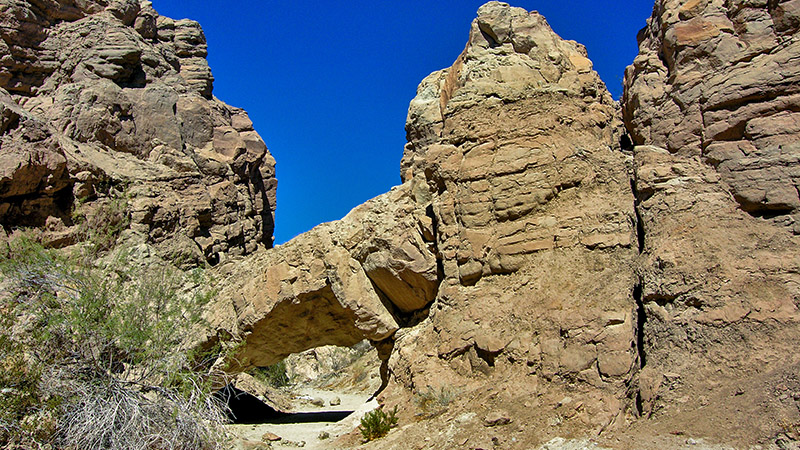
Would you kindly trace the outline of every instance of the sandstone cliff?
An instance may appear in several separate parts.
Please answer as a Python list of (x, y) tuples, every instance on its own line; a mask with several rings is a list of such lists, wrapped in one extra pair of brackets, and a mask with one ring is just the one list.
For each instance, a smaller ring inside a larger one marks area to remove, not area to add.
[(274, 161), (244, 111), (226, 105), (212, 96), (213, 77), (206, 61), (207, 48), (202, 30), (195, 21), (171, 19), (157, 15), (150, 3), (131, 0), (96, 1), (48, 0), (27, 1), (0, 0), (0, 223), (6, 228), (47, 225), (51, 245), (65, 245), (74, 241), (73, 213), (79, 204), (90, 210), (123, 196), (133, 229), (143, 234), (165, 257), (191, 264), (220, 261), (226, 254), (249, 254), (260, 246), (271, 247), (275, 201)]
[(665, 433), (678, 423), (687, 433), (714, 437), (718, 441), (750, 445), (797, 440), (798, 406), (791, 397), (798, 390), (796, 349), (800, 338), (798, 272), (800, 264), (796, 223), (798, 151), (797, 109), (800, 3), (793, 1), (768, 2), (658, 1), (647, 27), (640, 34), (640, 54), (626, 72), (623, 106), (626, 125), (637, 145), (633, 178), (641, 229), (642, 255), (638, 270), (642, 284), (641, 299), (645, 315), (642, 351), (647, 360), (639, 381), (641, 413), (651, 419), (641, 423)]
[[(619, 148), (623, 130), (620, 113), (580, 44), (559, 39), (540, 15), (493, 1), (480, 9), (466, 47), (452, 67), (426, 77), (410, 107), (407, 128), (409, 141), (402, 161), (404, 185), (355, 209), (341, 221), (325, 224), (277, 248), (220, 268), (229, 272), (214, 319), (221, 329), (245, 339), (237, 358), (238, 368), (271, 364), (290, 353), (325, 344), (349, 345), (365, 337), (380, 347), (389, 402), (403, 401), (409, 418), (413, 417), (413, 395), (455, 386), (461, 407), (481, 415), (452, 433), (438, 437), (444, 447), (472, 434), (477, 443), (490, 442), (491, 434), (482, 424), (482, 417), (495, 408), (505, 409), (529, 430), (542, 429), (565, 414), (570, 418), (558, 432), (592, 429), (597, 433), (619, 418), (633, 403), (632, 382), (638, 368), (634, 260), (638, 254), (633, 196), (629, 178), (631, 156)], [(533, 445), (540, 438), (529, 435), (524, 442)], [(421, 425), (414, 433), (425, 434), (427, 428)]]

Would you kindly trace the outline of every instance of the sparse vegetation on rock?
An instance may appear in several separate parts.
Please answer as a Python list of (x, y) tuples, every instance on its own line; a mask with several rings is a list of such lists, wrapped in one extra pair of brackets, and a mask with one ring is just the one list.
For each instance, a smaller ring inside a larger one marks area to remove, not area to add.
[(290, 383), (290, 379), (287, 373), (286, 363), (282, 361), (279, 362), (266, 367), (255, 367), (248, 372), (258, 380), (272, 387), (282, 387), (286, 386)]
[(432, 417), (442, 413), (447, 409), (450, 404), (456, 397), (456, 392), (454, 388), (443, 386), (436, 388), (428, 385), (425, 389), (415, 392), (414, 397), (414, 401), (417, 407), (420, 411), (419, 415), (426, 418)]
[[(0, 257), (0, 271), (7, 294), (0, 301), (0, 418), (0, 445), (29, 447), (47, 443), (59, 448), (90, 449), (179, 449), (218, 448), (223, 436), (216, 425), (224, 421), (223, 408), (211, 395), (209, 379), (203, 369), (207, 363), (198, 354), (185, 350), (182, 343), (191, 328), (200, 324), (200, 309), (208, 299), (207, 287), (202, 285), (189, 292), (182, 288), (189, 276), (168, 265), (151, 266), (126, 263), (126, 251), (119, 250), (92, 264), (76, 248), (69, 252), (50, 250), (24, 236), (9, 241)], [(190, 276), (196, 281), (202, 274), (195, 273)]]

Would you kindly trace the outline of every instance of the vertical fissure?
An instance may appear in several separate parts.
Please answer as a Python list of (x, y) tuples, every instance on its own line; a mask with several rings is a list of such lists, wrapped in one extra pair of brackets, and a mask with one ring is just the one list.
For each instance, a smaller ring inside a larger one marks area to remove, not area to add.
[(637, 352), (639, 363), (639, 369), (645, 368), (646, 363), (645, 338), (645, 330), (644, 330), (647, 319), (642, 294), (642, 284), (640, 280), (634, 287), (633, 295), (636, 305), (636, 331), (635, 333)]

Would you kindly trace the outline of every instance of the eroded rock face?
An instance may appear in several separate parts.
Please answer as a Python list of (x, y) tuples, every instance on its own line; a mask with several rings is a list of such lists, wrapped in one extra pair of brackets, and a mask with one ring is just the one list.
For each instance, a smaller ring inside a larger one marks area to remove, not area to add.
[[(560, 39), (540, 15), (494, 1), (479, 9), (466, 48), (452, 67), (425, 78), (410, 106), (407, 127), (409, 140), (402, 162), (403, 185), (357, 208), (341, 221), (324, 224), (280, 246), (219, 268), (226, 280), (210, 319), (221, 332), (207, 341), (235, 334), (245, 340), (229, 367), (236, 370), (272, 364), (289, 354), (322, 345), (351, 345), (366, 337), (378, 346), (382, 361), (386, 401), (402, 402), (408, 414), (421, 413), (412, 399), (429, 389), (457, 388), (460, 392), (453, 414), (465, 407), (481, 416), (501, 407), (517, 421), (544, 430), (566, 413), (572, 420), (554, 432), (606, 428), (634, 404), (630, 389), (640, 364), (637, 348), (634, 260), (638, 253), (633, 195), (628, 174), (633, 157), (619, 149), (622, 130), (619, 109), (592, 68), (582, 45)], [(490, 439), (492, 432), (480, 422), (464, 425), (460, 431), (477, 439)], [(531, 436), (519, 445), (546, 442), (545, 435)], [(564, 398), (573, 396), (584, 401), (565, 406)]]
[[(226, 281), (211, 319), (221, 332), (207, 341), (234, 334), (244, 340), (232, 369), (271, 364), (288, 354), (325, 344), (350, 345), (365, 337), (378, 346), (386, 388), (380, 398), (387, 405), (402, 404), (401, 419), (417, 423), (368, 445), (372, 448), (407, 448), (422, 442), (444, 448), (533, 448), (562, 435), (609, 437), (611, 447), (670, 448), (685, 444), (684, 433), (744, 447), (799, 438), (772, 418), (800, 422), (796, 406), (800, 305), (800, 243), (793, 229), (794, 208), (783, 194), (793, 185), (795, 58), (795, 2), (660, 1), (641, 37), (641, 54), (627, 71), (624, 114), (611, 99), (579, 44), (559, 39), (540, 15), (494, 1), (480, 7), (465, 49), (451, 67), (426, 77), (410, 105), (407, 126), (408, 141), (401, 165), (402, 186), (359, 207), (341, 221), (324, 224), (286, 244), (219, 267)], [(637, 145), (621, 148), (627, 131)]]
[[(618, 109), (595, 72), (582, 45), (560, 39), (540, 15), (493, 1), (481, 7), (472, 25), (467, 46), (451, 68), (432, 74), (423, 81), (410, 107), (407, 127), (409, 141), (402, 161), (402, 176), (419, 198), (430, 196), (435, 219), (436, 244), (443, 269), (443, 282), (429, 319), (414, 328), (398, 330), (389, 365), (392, 379), (384, 398), (390, 403), (427, 394), (427, 390), (456, 389), (458, 406), (451, 406), (450, 411), (474, 411), (479, 418), (499, 408), (541, 434), (524, 438), (516, 445), (532, 445), (544, 438), (553, 423), (565, 414), (572, 419), (557, 431), (606, 427), (632, 404), (627, 391), (638, 366), (633, 262), (637, 253), (635, 218), (627, 168), (632, 158), (619, 149), (621, 130)], [(439, 436), (450, 444), (474, 446), (496, 434), (478, 420), (462, 422), (450, 436)], [(581, 404), (562, 405), (565, 397), (582, 398)], [(443, 425), (435, 421), (419, 427), (434, 429)]]
[(492, 1), (481, 8), (471, 30), (468, 45), (451, 68), (432, 74), (421, 83), (417, 96), (411, 103), (406, 127), (409, 139), (402, 162), (403, 179), (432, 193), (438, 222), (437, 237), (446, 275), (468, 286), (487, 274), (512, 273), (522, 266), (526, 255), (545, 250), (578, 246), (604, 249), (629, 248), (632, 242), (631, 213), (624, 158), (617, 143), (621, 128), (616, 106), (587, 58), (585, 49), (579, 44), (562, 40), (551, 30), (542, 16)]
[(652, 419), (650, 431), (664, 433), (679, 422), (686, 432), (744, 446), (783, 439), (785, 431), (771, 422), (771, 417), (797, 417), (795, 405), (774, 400), (797, 386), (795, 375), (799, 362), (795, 350), (800, 340), (799, 244), (796, 230), (798, 154), (797, 103), (800, 49), (797, 38), (799, 3), (795, 1), (659, 1), (640, 39), (640, 54), (626, 72), (624, 106), (626, 125), (636, 143), (634, 163), (634, 179), (641, 225), (642, 254), (640, 264), (644, 367), (638, 381), (641, 413)]
[(796, 186), (800, 183), (798, 134), (800, 128), (800, 44), (796, 35), (800, 22), (800, 3), (793, 1), (698, 0), (694, 1), (658, 0), (647, 27), (640, 33), (640, 54), (626, 72), (623, 105), (626, 122), (636, 144), (656, 145), (684, 157), (698, 156), (717, 170), (742, 209), (756, 216), (780, 216), (778, 220), (796, 231), (800, 231), (796, 223), (800, 199)]
[(0, 224), (6, 227), (41, 226), (52, 216), (71, 226), (73, 203), (102, 202), (116, 192), (125, 192), (133, 228), (143, 233), (165, 256), (194, 264), (207, 261), (214, 264), (226, 256), (250, 253), (260, 246), (271, 247), (275, 201), (274, 161), (243, 110), (228, 106), (212, 96), (213, 79), (206, 60), (207, 48), (200, 24), (189, 20), (174, 20), (157, 15), (150, 3), (130, 0), (100, 1), (24, 1), (0, 0), (0, 116)]

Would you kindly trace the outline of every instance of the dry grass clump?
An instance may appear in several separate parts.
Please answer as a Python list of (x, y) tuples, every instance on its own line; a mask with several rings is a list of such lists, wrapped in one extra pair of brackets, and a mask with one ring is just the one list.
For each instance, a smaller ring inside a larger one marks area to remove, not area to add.
[(414, 393), (414, 401), (419, 410), (422, 417), (429, 418), (434, 417), (446, 411), (451, 402), (455, 400), (456, 396), (456, 390), (443, 386), (438, 389), (428, 386), (423, 390)]
[(58, 431), (55, 441), (61, 446), (80, 449), (103, 449), (116, 450), (139, 449), (216, 449), (223, 438), (221, 431), (211, 425), (226, 420), (221, 408), (211, 397), (203, 396), (186, 397), (168, 389), (149, 395), (118, 381), (107, 385), (84, 385), (85, 391), (62, 409)]
[[(170, 266), (129, 265), (124, 251), (102, 265), (82, 255), (72, 255), (45, 249), (29, 239), (21, 238), (9, 243), (0, 257), (0, 282), (6, 295), (0, 297), (0, 447), (19, 448), (53, 447), (75, 449), (221, 449), (223, 434), (219, 426), (225, 419), (223, 405), (211, 395), (211, 383), (206, 369), (215, 355), (201, 355), (181, 350), (183, 337), (194, 327), (201, 324), (200, 308), (214, 292), (202, 286), (202, 272), (186, 274)], [(189, 284), (196, 287), (188, 292), (182, 287)]]

